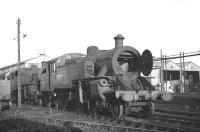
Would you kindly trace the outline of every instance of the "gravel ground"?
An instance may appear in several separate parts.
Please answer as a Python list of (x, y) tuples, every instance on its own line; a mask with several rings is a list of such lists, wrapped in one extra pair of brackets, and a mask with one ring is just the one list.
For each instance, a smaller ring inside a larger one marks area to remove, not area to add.
[(0, 132), (81, 132), (83, 131), (77, 128), (69, 127), (64, 127), (50, 126), (43, 123), (35, 122), (37, 121), (32, 121), (25, 119), (17, 113), (17, 109), (14, 107), (12, 107), (12, 109), (4, 111), (0, 111)]
[(54, 126), (48, 126), (43, 123), (33, 122), (35, 121), (30, 121), (25, 119), (17, 118), (16, 119), (12, 118), (9, 118), (5, 119), (1, 121), (0, 122), (0, 132), (81, 132), (81, 130), (76, 128), (66, 127), (62, 128)]

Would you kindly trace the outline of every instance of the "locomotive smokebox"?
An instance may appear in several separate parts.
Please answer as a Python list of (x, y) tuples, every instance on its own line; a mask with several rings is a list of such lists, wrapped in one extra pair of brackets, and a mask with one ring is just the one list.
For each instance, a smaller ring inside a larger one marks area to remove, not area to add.
[(115, 48), (119, 48), (123, 47), (123, 40), (125, 39), (124, 36), (123, 36), (120, 34), (118, 34), (118, 35), (114, 37), (115, 41)]
[(152, 59), (152, 55), (150, 51), (146, 50), (142, 53), (142, 57), (138, 50), (132, 47), (128, 46), (123, 46), (123, 41), (124, 37), (120, 34), (115, 37), (114, 36), (115, 42), (115, 48), (111, 50), (103, 51), (105, 52), (99, 52), (95, 57), (96, 72), (95, 72), (98, 77), (108, 75), (117, 75), (117, 78), (120, 83), (122, 89), (132, 90), (132, 87), (138, 87), (136, 86), (132, 86), (132, 84), (137, 84), (136, 81), (142, 71), (143, 75), (148, 76), (152, 69), (153, 60)]
[(99, 66), (98, 76), (111, 75), (115, 74), (123, 86), (121, 87), (125, 88), (130, 87), (131, 80), (135, 80), (139, 76), (140, 70), (140, 65), (139, 67), (141, 55), (140, 54), (137, 50), (132, 47), (126, 46), (124, 46), (120, 48), (115, 48), (111, 50), (107, 51), (104, 52), (96, 56), (96, 64), (98, 68)]

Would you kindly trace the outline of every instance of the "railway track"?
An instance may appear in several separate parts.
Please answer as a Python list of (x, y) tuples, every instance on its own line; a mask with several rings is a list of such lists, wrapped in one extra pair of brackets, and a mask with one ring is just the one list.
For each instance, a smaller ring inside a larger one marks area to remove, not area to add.
[(164, 124), (171, 127), (175, 128), (178, 127), (184, 130), (185, 131), (190, 132), (188, 131), (195, 132), (200, 132), (200, 125), (199, 127), (200, 123), (198, 122), (193, 122), (180, 120), (168, 118), (162, 118), (154, 117), (156, 118), (152, 118), (151, 121), (154, 123), (160, 124), (164, 125)]
[(173, 111), (175, 110), (171, 111), (173, 110), (158, 109), (155, 111), (158, 113), (172, 114), (176, 115), (185, 116), (193, 118), (199, 118), (200, 120), (200, 112), (195, 112), (181, 111)]
[(161, 124), (157, 124), (140, 122), (135, 122), (124, 120), (110, 120), (106, 118), (102, 117), (98, 118), (98, 122), (96, 119), (92, 119), (95, 121), (92, 121), (88, 118), (91, 121), (76, 120), (65, 120), (53, 118), (49, 118), (37, 116), (30, 116), (29, 119), (50, 125), (54, 125), (63, 127), (68, 126), (72, 127), (76, 127), (84, 130), (85, 129), (96, 130), (116, 132), (134, 132), (132, 131), (141, 132), (164, 132), (173, 131), (180, 132), (184, 131), (183, 129), (170, 127), (168, 125), (167, 127)]
[(85, 130), (85, 129), (89, 129), (90, 131), (94, 131), (99, 130), (105, 132), (103, 131), (114, 132), (134, 132), (132, 131), (141, 132), (181, 132), (186, 131), (180, 127), (176, 127), (156, 122), (152, 122), (151, 120), (143, 119), (137, 119), (132, 117), (128, 119), (126, 118), (122, 119), (118, 119), (108, 116), (86, 114), (82, 112), (68, 112), (66, 113), (70, 113), (71, 116), (72, 114), (74, 119), (61, 118), (63, 117), (61, 115), (59, 118), (58, 114), (49, 115), (45, 116), (32, 115), (24, 113), (21, 115), (25, 118), (30, 120), (37, 121), (50, 125), (54, 125), (63, 127), (67, 126), (76, 127)]
[(185, 130), (193, 132), (194, 131), (200, 132), (200, 118), (199, 118), (192, 116), (186, 116), (174, 114), (158, 113), (159, 112), (155, 113), (155, 116), (151, 118), (151, 121), (155, 123), (156, 123), (160, 124), (158, 123), (169, 125), (173, 127), (179, 127)]
[(53, 125), (57, 126), (64, 127), (70, 126), (79, 128), (83, 130), (85, 132), (134, 132), (132, 131), (141, 132), (186, 132), (190, 131), (192, 132), (196, 132), (200, 131), (200, 127), (199, 129), (200, 124), (199, 122), (191, 121), (185, 120), (187, 119), (173, 117), (168, 114), (165, 115), (156, 113), (156, 116), (151, 118), (146, 119), (142, 118), (126, 117), (122, 119), (118, 119), (108, 116), (90, 114), (86, 114), (82, 112), (67, 112), (69, 111), (62, 112), (54, 110), (50, 112), (48, 112), (48, 108), (39, 108), (35, 109), (31, 108), (32, 110), (33, 111), (29, 110), (19, 113), (18, 112), (18, 117), (40, 122), (49, 125)]

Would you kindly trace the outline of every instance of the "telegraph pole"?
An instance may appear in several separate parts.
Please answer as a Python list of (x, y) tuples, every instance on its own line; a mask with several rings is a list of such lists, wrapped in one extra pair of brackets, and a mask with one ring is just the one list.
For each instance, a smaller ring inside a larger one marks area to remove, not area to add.
[(18, 108), (20, 109), (22, 107), (21, 104), (21, 83), (20, 68), (20, 27), (21, 21), (18, 17), (17, 24), (17, 38), (18, 42), (17, 40), (18, 46)]

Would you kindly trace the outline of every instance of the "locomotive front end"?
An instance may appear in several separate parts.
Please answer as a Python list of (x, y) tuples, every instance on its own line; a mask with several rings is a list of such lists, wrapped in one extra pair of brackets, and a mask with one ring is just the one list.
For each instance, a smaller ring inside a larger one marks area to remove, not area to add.
[(112, 105), (113, 110), (112, 110), (115, 116), (120, 117), (128, 114), (134, 111), (141, 111), (147, 113), (154, 111), (154, 107), (152, 101), (158, 99), (160, 96), (162, 100), (168, 101), (172, 99), (172, 96), (164, 92), (154, 90), (155, 89), (147, 79), (145, 76), (148, 76), (151, 72), (153, 64), (153, 58), (151, 53), (149, 50), (145, 50), (141, 55), (135, 48), (128, 46), (123, 46), (123, 41), (124, 37), (122, 35), (118, 35), (114, 38), (115, 40), (115, 48), (111, 50), (100, 52), (95, 56), (96, 72), (96, 77), (105, 77), (97, 81), (93, 81), (91, 87), (92, 87), (91, 94), (96, 93), (96, 96), (100, 96), (101, 99), (107, 102)]

